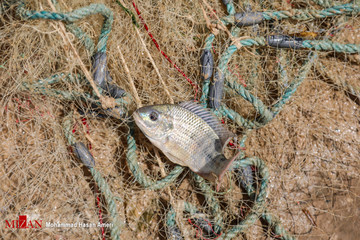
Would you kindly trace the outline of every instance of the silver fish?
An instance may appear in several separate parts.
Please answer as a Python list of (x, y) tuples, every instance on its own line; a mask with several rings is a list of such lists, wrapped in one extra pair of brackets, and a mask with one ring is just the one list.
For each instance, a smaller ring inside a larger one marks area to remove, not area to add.
[(223, 153), (223, 150), (234, 134), (225, 128), (213, 113), (194, 102), (184, 102), (177, 105), (166, 104), (160, 105), (147, 106), (138, 109), (134, 112), (133, 116), (137, 125), (149, 140), (157, 147), (174, 163), (188, 167), (193, 171), (203, 177), (211, 181), (216, 181), (220, 182), (224, 174), (231, 164), (234, 159), (226, 159)]

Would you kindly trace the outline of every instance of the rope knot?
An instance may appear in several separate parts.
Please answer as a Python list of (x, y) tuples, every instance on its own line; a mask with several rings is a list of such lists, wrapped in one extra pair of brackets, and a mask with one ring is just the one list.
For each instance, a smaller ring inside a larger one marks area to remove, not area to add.
[(203, 7), (201, 6), (206, 23), (207, 28), (212, 32), (215, 36), (219, 34), (220, 30), (224, 30), (225, 31), (227, 30), (225, 26), (223, 24), (219, 23), (211, 23), (209, 18), (207, 16), (205, 11)]
[(115, 108), (116, 104), (116, 102), (114, 98), (105, 96), (100, 96), (100, 101), (103, 109)]
[[(231, 40), (232, 40), (232, 44), (236, 46), (237, 49), (239, 49), (243, 47), (244, 45), (241, 44), (241, 40), (249, 39), (252, 38), (248, 36), (244, 36), (236, 38), (232, 36), (230, 36)], [(250, 52), (250, 54), (254, 55), (254, 54)]]

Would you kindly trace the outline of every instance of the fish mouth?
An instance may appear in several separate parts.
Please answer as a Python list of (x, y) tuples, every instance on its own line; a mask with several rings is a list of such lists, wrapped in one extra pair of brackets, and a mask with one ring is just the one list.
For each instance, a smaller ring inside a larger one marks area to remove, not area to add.
[(134, 112), (133, 112), (132, 116), (134, 119), (136, 123), (138, 123), (140, 119), (139, 113), (136, 111)]
[(146, 137), (151, 138), (146, 132), (146, 127), (142, 120), (142, 119), (137, 111), (135, 111), (132, 116), (133, 116), (133, 118), (136, 124), (140, 129), (141, 131)]
[(141, 120), (141, 118), (138, 112), (136, 110), (132, 115), (133, 118), (137, 126), (138, 126), (142, 131), (144, 127), (145, 127)]

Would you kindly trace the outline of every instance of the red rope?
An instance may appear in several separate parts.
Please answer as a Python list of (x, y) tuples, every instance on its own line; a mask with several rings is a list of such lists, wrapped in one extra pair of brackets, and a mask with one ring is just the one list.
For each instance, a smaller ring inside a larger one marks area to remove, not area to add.
[(229, 72), (234, 75), (237, 76), (241, 83), (244, 87), (248, 87), (247, 86), (244, 80), (240, 74), (238, 68), (239, 68), (237, 64), (236, 66), (235, 64), (237, 71), (235, 74), (234, 71), (231, 70), (229, 66), (228, 67)]
[(151, 38), (156, 47), (161, 53), (169, 62), (173, 67), (177, 69), (178, 72), (182, 74), (185, 78), (191, 85), (195, 90), (195, 100), (197, 100), (198, 89), (198, 85), (192, 82), (180, 68), (174, 63), (172, 61), (161, 49), (158, 43), (150, 31), (142, 16), (139, 10), (133, 1), (132, 3), (134, 7), (139, 18), (143, 24), (148, 34)]
[[(89, 134), (90, 129), (88, 123), (87, 124), (87, 119), (86, 118), (82, 118), (82, 120), (81, 120), (84, 126), (85, 124), (86, 128), (86, 133)], [(89, 148), (91, 151), (92, 147), (92, 146), (90, 142), (89, 143)]]
[[(245, 150), (247, 149), (244, 147), (236, 146), (236, 144), (235, 144), (230, 141), (229, 143), (228, 143), (230, 147), (235, 148), (237, 148), (244, 151)], [(225, 123), (224, 119), (221, 119), (222, 124), (226, 124)]]
[[(101, 225), (102, 239), (105, 240), (105, 230), (103, 224), (103, 220), (101, 208), (100, 203), (100, 199), (97, 185), (95, 183), (95, 191), (97, 202), (97, 206), (99, 210), (99, 221)], [(89, 134), (90, 130), (90, 128), (87, 122), (87, 120), (86, 118), (82, 118), (81, 120), (83, 125), (87, 126), (86, 127), (86, 133)], [(72, 133), (74, 133), (76, 132), (76, 128), (77, 124), (76, 122), (73, 127)], [(89, 148), (91, 151), (92, 147), (91, 143), (89, 143), (89, 144)]]
[[(20, 113), (21, 113), (22, 110), (27, 111), (28, 111), (31, 113), (31, 117), (27, 119), (24, 119), (20, 120), (21, 116), (17, 115), (16, 116), (17, 119), (15, 121), (18, 125), (20, 122), (24, 122), (24, 123), (34, 119), (35, 118), (34, 116), (46, 117), (45, 116), (46, 114), (50, 117), (54, 119), (56, 118), (50, 113), (50, 111), (45, 112), (45, 111), (38, 108), (31, 100), (30, 96), (27, 96), (26, 99), (13, 98), (11, 101), (15, 103), (16, 100), (17, 106), (17, 112)], [(6, 104), (5, 108), (5, 112), (9, 111), (8, 110), (8, 106)], [(43, 99), (45, 99), (44, 96)]]
[(101, 213), (100, 199), (98, 191), (98, 188), (96, 184), (95, 186), (96, 190), (97, 206), (99, 210), (99, 221), (101, 225), (102, 239), (105, 240), (105, 232), (103, 224), (102, 211)]
[[(208, 239), (203, 237), (203, 232), (201, 228), (197, 225), (194, 223), (192, 223), (191, 219), (188, 219), (188, 221), (191, 225), (196, 227), (197, 229), (196, 237), (198, 238), (199, 237), (204, 240), (215, 240), (219, 238), (222, 234), (223, 233), (218, 234), (213, 230), (212, 225), (210, 222), (205, 219), (204, 219), (210, 227), (212, 232), (218, 237), (212, 239)], [(200, 231), (200, 235), (199, 233)]]
[[(229, 66), (228, 67), (229, 72), (234, 75), (236, 75), (241, 82), (241, 83), (244, 87), (248, 87), (247, 86), (244, 80), (240, 74), (239, 72), (238, 65), (235, 65), (237, 70), (237, 73), (235, 73), (231, 70)], [(212, 43), (212, 48), (215, 55), (216, 53), (215, 49)]]

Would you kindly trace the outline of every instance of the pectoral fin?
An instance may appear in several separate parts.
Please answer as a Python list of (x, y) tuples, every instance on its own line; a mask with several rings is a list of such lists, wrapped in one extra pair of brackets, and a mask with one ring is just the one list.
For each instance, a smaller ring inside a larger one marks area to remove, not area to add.
[(179, 165), (183, 166), (187, 166), (186, 162), (183, 161), (183, 159), (180, 159), (172, 154), (173, 153), (167, 152), (163, 152), (168, 159), (172, 162)]
[(161, 149), (162, 151), (167, 157), (170, 161), (176, 164), (178, 164), (182, 166), (186, 166), (188, 167), (192, 164), (188, 161), (190, 161), (190, 155), (186, 150), (181, 148), (180, 146), (176, 144), (171, 141), (169, 141), (164, 144), (163, 144)]

